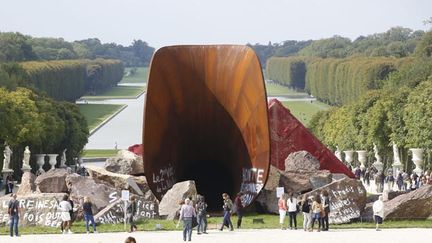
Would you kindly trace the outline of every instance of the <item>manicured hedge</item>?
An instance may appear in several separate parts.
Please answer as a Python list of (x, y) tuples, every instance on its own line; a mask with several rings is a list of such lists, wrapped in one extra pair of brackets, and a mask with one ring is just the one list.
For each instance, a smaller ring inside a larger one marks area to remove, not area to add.
[(332, 105), (340, 105), (354, 101), (368, 90), (377, 89), (381, 88), (389, 74), (397, 69), (411, 59), (402, 59), (379, 57), (356, 57), (358, 58), (338, 59), (329, 58), (323, 59), (316, 59), (307, 63), (306, 82), (306, 91), (310, 93), (322, 101)]
[(35, 88), (45, 92), (54, 99), (61, 100), (74, 101), (86, 93), (91, 92), (95, 93), (114, 85), (122, 79), (124, 68), (122, 62), (117, 60), (107, 60), (103, 59), (89, 60), (83, 60), (38, 61), (24, 62), (19, 63), (27, 73)]
[(282, 85), (290, 87), (296, 89), (303, 90), (305, 87), (306, 63), (311, 60), (313, 60), (313, 58), (293, 56), (294, 57), (273, 57), (268, 59), (266, 66), (267, 77), (272, 80)]

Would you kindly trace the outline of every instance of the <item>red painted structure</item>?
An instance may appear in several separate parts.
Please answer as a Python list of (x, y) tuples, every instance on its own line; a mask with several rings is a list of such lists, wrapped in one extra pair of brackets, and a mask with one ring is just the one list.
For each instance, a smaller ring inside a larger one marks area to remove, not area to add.
[(303, 150), (307, 151), (310, 153), (320, 161), (320, 169), (331, 171), (333, 173), (342, 173), (354, 179), (354, 175), (347, 166), (346, 166), (323, 144), (298, 120), (293, 116), (287, 108), (283, 106), (281, 102), (276, 99), (269, 100), (269, 122), (271, 142), (271, 164), (279, 169), (284, 170), (285, 168), (285, 160), (290, 153)]
[[(343, 173), (350, 177), (354, 178), (354, 174), (339, 160), (334, 155), (328, 148), (324, 145), (295, 118), (286, 107), (285, 107), (276, 99), (269, 100), (269, 123), (271, 147), (271, 164), (276, 167), (282, 170), (285, 170), (285, 159), (290, 153), (302, 150), (308, 151), (320, 161), (321, 165), (320, 169), (327, 169), (334, 173)], [(136, 144), (128, 148), (129, 151), (141, 156), (143, 153), (143, 144)]]

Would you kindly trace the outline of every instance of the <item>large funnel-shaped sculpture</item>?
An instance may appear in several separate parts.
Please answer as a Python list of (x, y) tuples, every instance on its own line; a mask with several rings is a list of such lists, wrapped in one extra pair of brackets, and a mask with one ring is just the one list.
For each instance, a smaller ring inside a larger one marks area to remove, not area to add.
[(247, 46), (220, 45), (208, 46), (172, 46), (159, 49), (155, 54), (151, 63), (144, 116), (143, 142), (145, 150), (143, 157), (145, 172), (150, 187), (155, 194), (159, 198), (178, 181), (195, 180), (198, 192), (204, 195), (213, 209), (221, 209), (221, 195), (224, 191), (231, 195), (241, 191), (245, 193), (242, 199), (244, 206), (249, 205), (264, 185), (268, 176), (270, 149), (266, 92), (260, 64), (253, 50)]

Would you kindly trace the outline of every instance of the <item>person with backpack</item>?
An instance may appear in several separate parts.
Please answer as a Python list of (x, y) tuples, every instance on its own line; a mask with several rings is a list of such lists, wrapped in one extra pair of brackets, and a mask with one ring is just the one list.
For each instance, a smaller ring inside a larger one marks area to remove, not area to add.
[[(298, 205), (297, 198), (294, 197), (294, 193), (291, 192), (287, 201), (288, 212), (289, 218), (289, 225), (291, 230), (293, 229), (297, 230), (297, 222), (296, 218), (297, 214), (297, 209)], [(294, 224), (294, 229), (293, 226), (293, 222)]]
[(224, 214), (223, 219), (223, 223), (220, 229), (218, 230), (222, 231), (224, 227), (225, 226), (229, 227), (230, 231), (233, 231), (234, 229), (231, 220), (230, 215), (231, 217), (231, 212), (233, 205), (232, 201), (227, 193), (223, 193), (222, 195), (223, 201), (224, 199), (223, 206), (223, 210)]
[(197, 224), (198, 222), (197, 230), (197, 234), (207, 234), (206, 229), (207, 231), (207, 208), (208, 206), (203, 195), (197, 195), (197, 202), (196, 206), (197, 212)]
[(19, 201), (15, 199), (17, 198), (16, 194), (12, 194), (11, 196), (12, 198), (9, 203), (8, 207), (8, 211), (10, 222), (10, 236), (13, 237), (13, 234), (15, 230), (15, 236), (18, 237), (19, 235), (18, 231), (19, 215)]
[(316, 195), (312, 204), (312, 225), (310, 231), (312, 232), (314, 228), (315, 221), (318, 221), (318, 227), (317, 231), (320, 232), (321, 224), (321, 219), (322, 207), (320, 195)]

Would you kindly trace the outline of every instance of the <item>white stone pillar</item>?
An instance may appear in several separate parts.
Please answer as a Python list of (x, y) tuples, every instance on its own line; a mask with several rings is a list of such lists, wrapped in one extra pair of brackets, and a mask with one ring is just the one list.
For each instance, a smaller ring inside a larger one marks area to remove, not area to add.
[(345, 161), (346, 161), (348, 165), (352, 166), (354, 151), (352, 150), (347, 150), (349, 151), (344, 151), (345, 157)]
[(46, 172), (44, 170), (43, 167), (43, 166), (45, 162), (45, 158), (46, 154), (35, 154), (36, 158), (36, 162), (39, 168), (38, 169), (37, 173), (38, 175)]
[(412, 160), (416, 167), (413, 171), (414, 172), (419, 176), (420, 176), (423, 171), (422, 167), (423, 165), (423, 154), (424, 150), (419, 148), (413, 148), (409, 150), (412, 152)]
[(47, 154), (47, 155), (49, 158), (49, 163), (51, 167), (50, 170), (54, 170), (55, 168), (56, 163), (57, 165), (57, 159), (56, 159), (58, 155), (59, 154)]
[(367, 151), (365, 150), (358, 150), (360, 151), (356, 151), (358, 155), (358, 159), (360, 163), (360, 169), (362, 170), (366, 167), (365, 164), (367, 160), (366, 155), (367, 155)]

